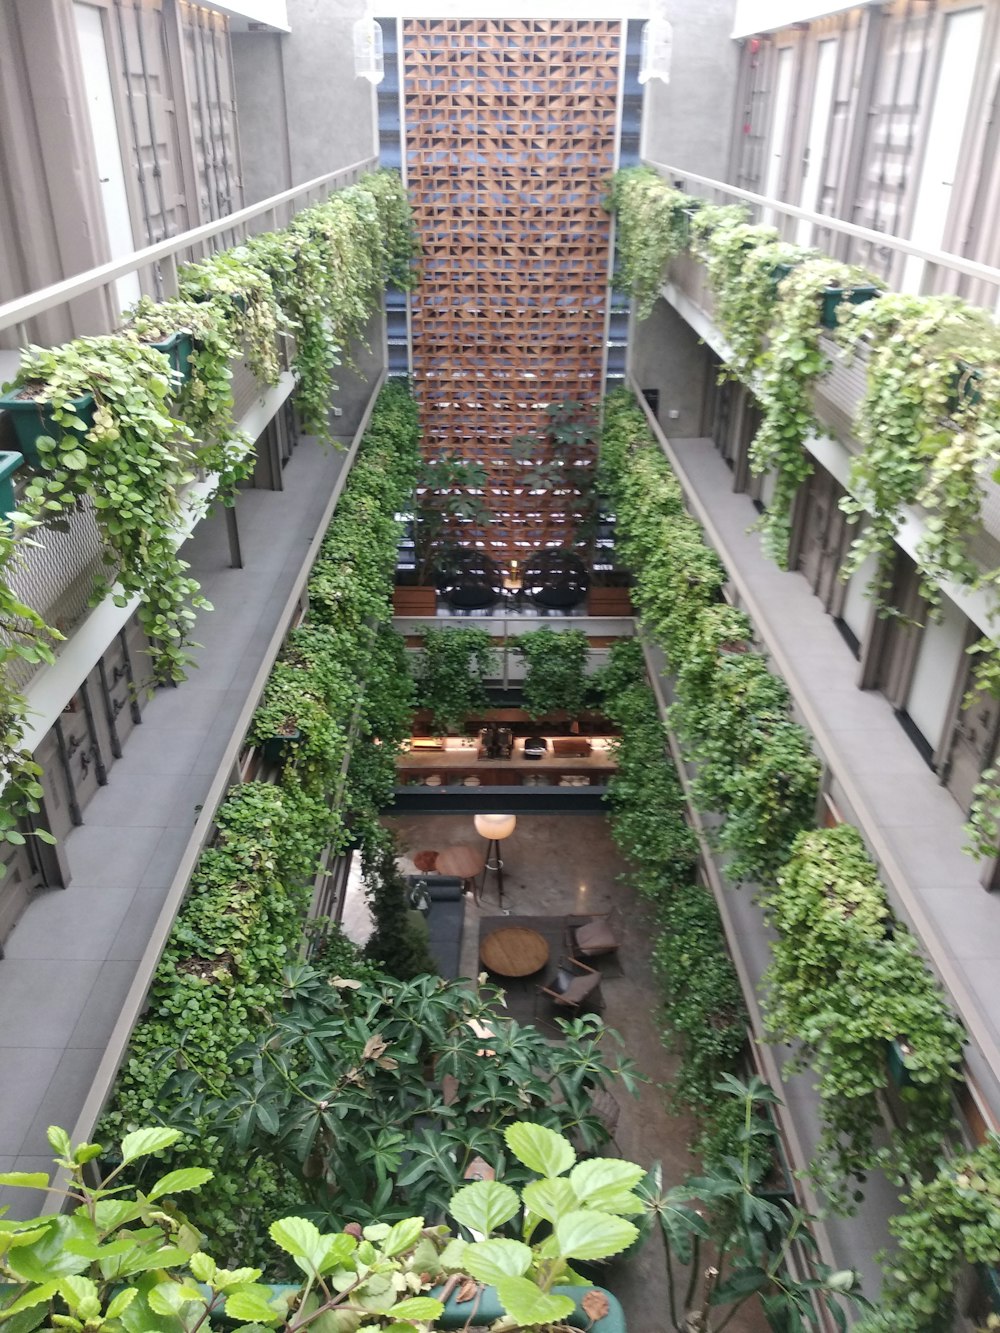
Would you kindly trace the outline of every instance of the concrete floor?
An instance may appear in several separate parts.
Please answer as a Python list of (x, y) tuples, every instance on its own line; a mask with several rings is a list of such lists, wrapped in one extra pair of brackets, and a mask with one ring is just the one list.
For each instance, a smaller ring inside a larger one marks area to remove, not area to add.
[[(622, 1111), (615, 1139), (621, 1157), (647, 1166), (660, 1160), (666, 1185), (678, 1183), (698, 1166), (687, 1147), (696, 1132), (693, 1120), (669, 1111), (663, 1086), (673, 1077), (678, 1060), (662, 1045), (656, 1019), (656, 986), (650, 962), (653, 926), (650, 910), (627, 882), (627, 867), (614, 846), (605, 817), (588, 815), (518, 816), (515, 833), (503, 843), (505, 904), (514, 915), (556, 916), (606, 912), (617, 903), (621, 909), (623, 941), (620, 951), (623, 975), (604, 978), (604, 1022), (623, 1037), (624, 1051), (648, 1080), (634, 1099), (622, 1090), (616, 1096)], [(607, 1284), (623, 1302), (630, 1333), (666, 1333), (666, 1284), (660, 1237), (656, 1235), (635, 1258), (609, 1269)], [(461, 816), (412, 816), (384, 821), (397, 835), (403, 854), (463, 844), (484, 847), (469, 818)], [(490, 874), (480, 908), (467, 895), (462, 973), (471, 976), (478, 974), (478, 917), (498, 915), (495, 877)], [(767, 1327), (756, 1311), (742, 1311), (727, 1327), (734, 1333), (755, 1333)]]

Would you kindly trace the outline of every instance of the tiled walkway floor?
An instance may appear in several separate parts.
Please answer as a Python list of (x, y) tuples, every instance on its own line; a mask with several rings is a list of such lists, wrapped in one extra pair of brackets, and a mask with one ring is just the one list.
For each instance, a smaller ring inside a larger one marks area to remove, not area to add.
[[(72, 875), (69, 889), (42, 892), (29, 906), (5, 945), (6, 957), (0, 961), (0, 1169), (41, 1170), (51, 1166), (45, 1127), (74, 1124), (209, 786), (342, 467), (344, 455), (306, 440), (295, 452), (285, 472), (285, 492), (241, 491), (237, 507), (245, 569), (230, 569), (224, 514), (220, 511), (202, 522), (183, 551), (214, 610), (201, 615), (197, 628), (199, 669), (180, 688), (157, 691), (102, 787), (84, 811), (85, 823), (66, 838), (65, 849)], [(0, 1201), (30, 1212), (32, 1201), (21, 1191), (8, 1191)]]
[[(924, 917), (924, 938), (937, 941), (964, 996), (956, 995), (969, 1017), (978, 1016), (995, 1044), (1000, 1042), (1000, 894), (988, 894), (979, 882), (980, 866), (964, 852), (964, 816), (958, 804), (919, 755), (881, 693), (856, 689), (857, 662), (802, 575), (780, 571), (762, 552), (758, 535), (748, 531), (758, 516), (748, 496), (732, 492), (732, 477), (710, 440), (681, 440), (673, 443), (687, 480), (711, 515), (723, 540), (723, 557), (730, 568), (737, 569), (756, 600), (758, 624), (768, 641), (783, 653), (792, 694), (809, 705), (823, 723), (837, 770), (851, 779), (860, 791), (862, 803), (912, 894), (913, 909)], [(913, 920), (918, 935), (922, 921)]]

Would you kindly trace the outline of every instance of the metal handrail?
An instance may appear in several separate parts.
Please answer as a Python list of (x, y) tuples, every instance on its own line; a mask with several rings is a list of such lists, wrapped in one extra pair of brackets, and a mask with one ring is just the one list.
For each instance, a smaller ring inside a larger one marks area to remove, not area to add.
[(923, 260), (931, 264), (1000, 286), (1000, 268), (942, 250), (925, 247), (908, 240), (825, 214), (820, 214), (769, 196), (764, 196), (715, 179), (657, 162), (647, 161), (646, 165), (680, 188), (684, 182), (692, 182), (738, 199), (756, 204), (789, 217), (808, 222), (823, 230), (828, 230)]
[(172, 260), (183, 251), (237, 229), (267, 214), (273, 214), (271, 225), (276, 225), (277, 210), (282, 206), (327, 189), (342, 188), (353, 183), (377, 164), (377, 158), (369, 157), (341, 169), (315, 178), (223, 217), (148, 246), (120, 259), (113, 260), (0, 305), (0, 331), (23, 324), (29, 319), (99, 289), (107, 289), (117, 279), (165, 259)]

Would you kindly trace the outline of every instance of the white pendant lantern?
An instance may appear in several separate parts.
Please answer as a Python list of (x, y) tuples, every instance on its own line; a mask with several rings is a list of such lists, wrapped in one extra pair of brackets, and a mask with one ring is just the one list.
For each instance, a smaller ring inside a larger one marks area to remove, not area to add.
[(658, 79), (669, 85), (672, 61), (673, 27), (664, 15), (655, 14), (643, 25), (641, 37), (640, 71), (638, 77), (639, 84), (644, 84), (653, 79)]
[(353, 24), (353, 42), (355, 71), (356, 76), (366, 78), (374, 84), (380, 83), (384, 77), (383, 33), (380, 27), (373, 17), (367, 15)]

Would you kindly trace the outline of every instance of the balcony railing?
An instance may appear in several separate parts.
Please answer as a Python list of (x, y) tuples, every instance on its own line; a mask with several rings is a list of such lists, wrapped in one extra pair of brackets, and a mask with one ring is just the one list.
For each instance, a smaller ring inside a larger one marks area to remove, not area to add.
[(29, 320), (74, 301), (97, 295), (98, 300), (77, 315), (77, 321), (94, 326), (89, 328), (77, 328), (77, 332), (104, 332), (118, 320), (117, 280), (135, 274), (144, 290), (163, 300), (178, 293), (178, 268), (185, 263), (208, 257), (213, 251), (232, 247), (259, 233), (287, 225), (294, 213), (354, 183), (378, 164), (373, 156), (334, 172), (317, 177), (222, 218), (187, 231), (0, 305), (0, 343), (11, 344), (3, 335), (11, 329), (19, 347), (30, 342)]
[(754, 221), (773, 225), (784, 239), (805, 246), (814, 246), (843, 261), (865, 265), (876, 253), (893, 256), (889, 274), (890, 285), (915, 293), (956, 294), (973, 303), (997, 310), (1000, 299), (1000, 268), (946, 251), (925, 247), (906, 239), (803, 208), (772, 197), (765, 196), (667, 164), (647, 162), (650, 167), (676, 187), (715, 203), (742, 202), (748, 205)]

